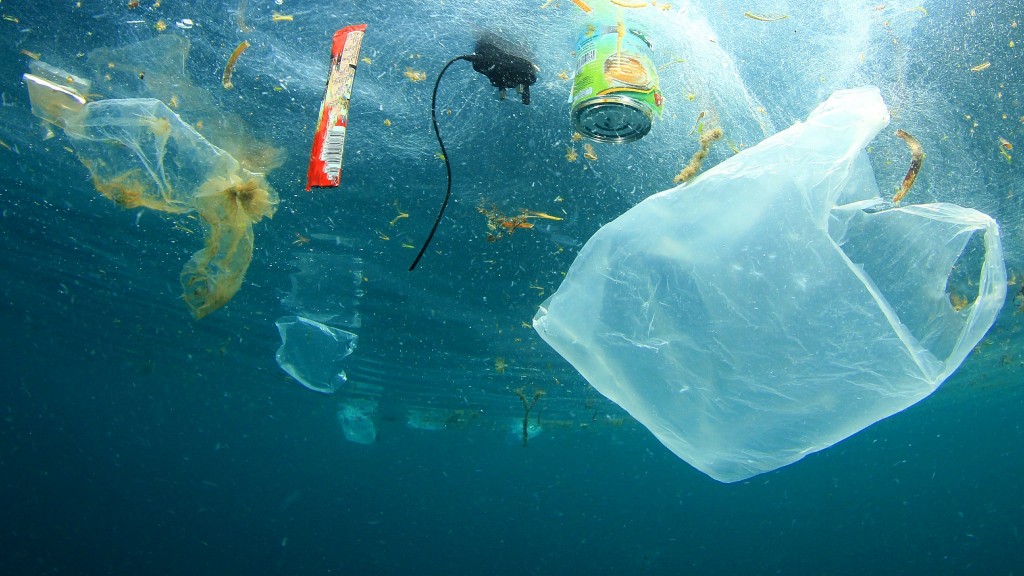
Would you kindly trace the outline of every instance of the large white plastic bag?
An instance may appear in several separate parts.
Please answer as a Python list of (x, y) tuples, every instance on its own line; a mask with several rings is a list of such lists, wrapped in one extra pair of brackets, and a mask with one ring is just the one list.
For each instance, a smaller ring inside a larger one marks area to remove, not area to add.
[[(653, 195), (597, 232), (583, 248), (557, 291), (533, 318), (536, 331), (603, 394), (627, 410), (678, 456), (717, 480), (731, 483), (784, 466), (834, 443), (926, 397), (953, 372), (991, 326), (1005, 298), (1005, 271), (997, 223), (983, 213), (946, 203), (870, 211), (881, 203), (873, 174), (863, 149), (889, 121), (887, 109), (876, 87), (837, 92), (802, 122), (723, 162), (689, 184)], [(975, 231), (984, 231), (984, 257), (968, 307), (954, 311), (946, 286), (952, 268)]]

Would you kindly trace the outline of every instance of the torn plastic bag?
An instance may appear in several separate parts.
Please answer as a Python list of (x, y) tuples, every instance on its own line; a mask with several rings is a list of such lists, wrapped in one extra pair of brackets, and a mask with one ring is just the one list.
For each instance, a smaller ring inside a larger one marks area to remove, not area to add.
[[(679, 457), (719, 481), (734, 482), (784, 466), (835, 443), (931, 394), (960, 364), (993, 323), (1005, 299), (1006, 278), (998, 227), (992, 217), (948, 203), (884, 209), (864, 148), (889, 121), (887, 109), (876, 87), (837, 92), (802, 122), (725, 161), (688, 184), (652, 196), (598, 231), (580, 252), (559, 289), (545, 302), (534, 319), (534, 329), (599, 391), (628, 411)], [(973, 274), (954, 287), (953, 267)]]
[(352, 354), (358, 344), (358, 336), (351, 332), (330, 326), (299, 316), (287, 316), (278, 319), (276, 323), (281, 339), (281, 345), (276, 354), (277, 363), (283, 370), (308, 389), (328, 394), (333, 393), (348, 380), (344, 367), (346, 358)]

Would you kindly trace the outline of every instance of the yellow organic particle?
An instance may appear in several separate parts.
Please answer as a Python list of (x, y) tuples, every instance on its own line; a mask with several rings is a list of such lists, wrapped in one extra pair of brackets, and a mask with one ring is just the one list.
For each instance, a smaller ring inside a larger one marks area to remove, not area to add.
[(706, 111), (702, 111), (698, 115), (696, 119), (693, 127), (689, 133), (689, 135), (693, 135), (694, 133), (703, 134), (703, 125), (702, 121), (706, 115)]
[(596, 161), (598, 158), (595, 151), (593, 147), (590, 143), (584, 143), (584, 158), (591, 161)]
[(567, 70), (561, 70), (557, 75), (557, 77), (563, 80), (569, 80), (570, 78)]
[(385, 126), (389, 127), (392, 125), (392, 121), (389, 119), (385, 119), (383, 123)]
[(372, 60), (368, 57), (362, 57), (361, 60), (364, 63), (368, 65), (372, 64)]
[(272, 14), (272, 21), (276, 22), (293, 21), (294, 17), (291, 15), (282, 14), (275, 11)]
[(495, 206), (487, 209), (482, 203), (476, 210), (487, 219), (487, 228), (489, 232), (487, 236), (487, 242), (494, 242), (501, 238), (505, 232), (511, 234), (520, 229), (531, 229), (535, 225), (528, 220), (535, 219), (543, 219), (561, 222), (562, 218), (545, 213), (523, 209), (520, 214), (511, 217), (507, 216)]
[(497, 357), (494, 361), (495, 369), (496, 373), (500, 374), (504, 374), (506, 369), (508, 365), (506, 361), (503, 357)]
[(789, 18), (789, 16), (785, 14), (779, 15), (762, 15), (751, 12), (745, 12), (744, 16), (750, 19), (763, 22), (772, 22), (784, 20)]
[(426, 80), (427, 77), (425, 72), (421, 71), (414, 70), (413, 68), (408, 67), (405, 69), (404, 76), (414, 82), (418, 82)]
[(574, 4), (586, 13), (593, 11), (583, 0), (572, 0)]
[(390, 221), (389, 226), (394, 227), (398, 221), (404, 218), (408, 218), (409, 214), (402, 211), (399, 206), (397, 199), (394, 203), (394, 206), (398, 214)]
[(158, 32), (162, 32), (166, 30), (167, 26), (166, 22), (162, 19), (161, 19), (159, 20), (158, 20), (154, 27)]
[[(571, 139), (574, 143), (579, 141), (583, 138), (582, 134), (578, 132), (574, 132), (572, 136), (571, 135)], [(1024, 122), (1024, 116), (1020, 119)]]
[(251, 46), (247, 40), (243, 40), (236, 47), (229, 58), (223, 73), (222, 81), (224, 89), (233, 89), (232, 76), (236, 61), (243, 52)]
[(980, 72), (989, 69), (991, 65), (990, 61), (986, 61), (970, 68), (970, 71), (975, 72)]
[(896, 136), (904, 140), (907, 144), (911, 151), (911, 164), (899, 190), (891, 201), (895, 204), (899, 203), (905, 196), (913, 184), (923, 163), (924, 155), (923, 150), (920, 144), (914, 137), (899, 128), (896, 132)]
[(529, 416), (530, 412), (535, 406), (538, 400), (547, 394), (543, 389), (535, 389), (533, 393), (532, 399), (528, 400), (524, 388), (520, 388), (513, 391), (522, 402), (524, 409), (524, 414), (522, 424), (522, 438), (524, 447), (528, 445), (529, 435)]
[(952, 307), (956, 312), (960, 312), (968, 305), (968, 301), (964, 296), (950, 292), (949, 297), (950, 303)]
[(576, 150), (572, 147), (568, 147), (565, 157), (567, 161), (571, 162), (575, 162), (578, 158), (578, 154)]
[(699, 149), (691, 158), (687, 166), (682, 169), (674, 178), (674, 183), (679, 184), (687, 181), (695, 176), (700, 170), (703, 160), (707, 155), (711, 145), (722, 137), (724, 133), (721, 128), (714, 128), (701, 135)]
[(624, 8), (630, 8), (632, 9), (643, 8), (647, 6), (648, 2), (640, 0), (611, 0), (611, 3)]
[(551, 220), (556, 221), (562, 221), (564, 218), (551, 215), (546, 213), (527, 210), (524, 210), (522, 214), (523, 218), (535, 218)]
[(295, 234), (296, 238), (292, 243), (293, 245), (298, 246), (302, 246), (307, 244), (310, 242), (310, 238), (304, 236), (300, 233), (296, 232)]
[(21, 49), (20, 54), (24, 55), (34, 60), (39, 60), (41, 56), (39, 53), (30, 51), (25, 49)]

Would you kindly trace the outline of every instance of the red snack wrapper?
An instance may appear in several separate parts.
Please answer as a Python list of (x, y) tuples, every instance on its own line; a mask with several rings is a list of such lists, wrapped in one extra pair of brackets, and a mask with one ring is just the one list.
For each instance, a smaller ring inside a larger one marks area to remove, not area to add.
[(343, 151), (348, 123), (350, 99), (362, 41), (367, 26), (362, 24), (345, 27), (337, 31), (333, 37), (331, 68), (314, 138), (307, 175), (307, 191), (314, 187), (337, 187), (340, 183)]

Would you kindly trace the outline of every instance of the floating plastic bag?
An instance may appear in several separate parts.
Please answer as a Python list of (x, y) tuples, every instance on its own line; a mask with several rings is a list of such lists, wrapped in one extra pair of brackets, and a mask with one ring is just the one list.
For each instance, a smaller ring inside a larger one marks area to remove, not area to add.
[(374, 420), (378, 404), (376, 400), (368, 399), (352, 399), (343, 403), (337, 414), (337, 418), (346, 439), (354, 443), (368, 445), (375, 442), (377, 434), (376, 426)]
[[(253, 224), (273, 215), (279, 199), (261, 174), (247, 170), (234, 156), (213, 144), (162, 101), (154, 98), (114, 98), (87, 102), (95, 83), (44, 63), (36, 61), (29, 63), (32, 73), (22, 76), (28, 90), (34, 115), (65, 130), (79, 159), (90, 171), (96, 190), (125, 209), (144, 208), (172, 214), (198, 212), (205, 229), (205, 247), (194, 254), (180, 275), (184, 299), (195, 319), (202, 318), (226, 303), (238, 292), (253, 256)], [(126, 56), (168, 58), (167, 67), (155, 67), (149, 75), (155, 92), (166, 88), (172, 77), (181, 94), (197, 94), (179, 72), (174, 73), (175, 63), (183, 66), (188, 44), (183, 38), (154, 45), (142, 44), (126, 51)], [(102, 69), (112, 71), (121, 66), (118, 54), (99, 51), (109, 57)], [(150, 47), (169, 48), (168, 42), (180, 46), (176, 57), (171, 53), (151, 53)], [(109, 89), (104, 73), (98, 83)], [(251, 157), (261, 156), (255, 150), (247, 150)], [(198, 106), (204, 112), (212, 106)]]
[(345, 359), (355, 350), (358, 339), (356, 334), (298, 316), (287, 316), (277, 319), (276, 324), (281, 340), (281, 345), (276, 354), (277, 363), (283, 370), (308, 389), (328, 394), (334, 393), (338, 387), (347, 382), (347, 376), (343, 367)]
[[(686, 185), (653, 195), (597, 232), (581, 251), (559, 289), (541, 308), (533, 322), (537, 332), (603, 394), (628, 411), (679, 457), (719, 481), (734, 482), (781, 467), (833, 444), (929, 395), (954, 371), (991, 326), (1005, 299), (1006, 278), (997, 223), (985, 214), (947, 203), (884, 209), (864, 148), (890, 119), (878, 90), (871, 87), (837, 92), (802, 122), (727, 160)], [(954, 266), (975, 271), (964, 283), (949, 279)], [(970, 257), (963, 252), (977, 231), (977, 248)]]

